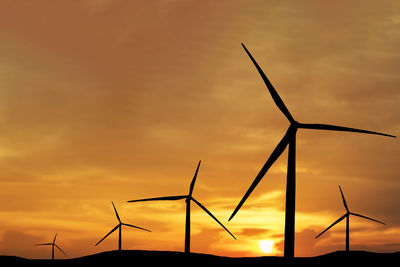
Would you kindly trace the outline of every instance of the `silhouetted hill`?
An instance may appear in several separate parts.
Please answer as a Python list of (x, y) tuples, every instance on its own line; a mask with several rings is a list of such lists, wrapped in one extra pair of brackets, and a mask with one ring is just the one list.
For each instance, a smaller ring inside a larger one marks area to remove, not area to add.
[(308, 266), (330, 266), (333, 264), (340, 266), (347, 266), (352, 263), (356, 266), (390, 266), (398, 264), (400, 260), (400, 252), (392, 253), (377, 253), (362, 251), (352, 251), (347, 253), (343, 251), (339, 251), (315, 257), (300, 257), (289, 261), (281, 257), (273, 257), (269, 256), (261, 257), (251, 257), (241, 258), (223, 257), (207, 254), (192, 253), (188, 256), (181, 252), (127, 250), (125, 251), (110, 251), (72, 259), (40, 260), (34, 260), (11, 256), (0, 256), (0, 265), (3, 266), (97, 266), (116, 266), (116, 264), (138, 266), (201, 266), (208, 267), (207, 264), (212, 264), (212, 266)]

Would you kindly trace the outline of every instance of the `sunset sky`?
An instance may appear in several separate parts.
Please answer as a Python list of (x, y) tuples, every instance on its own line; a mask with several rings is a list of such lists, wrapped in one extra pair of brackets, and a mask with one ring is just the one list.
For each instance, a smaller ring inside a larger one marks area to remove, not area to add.
[[(198, 161), (202, 160), (193, 196), (207, 207), (238, 239), (233, 239), (198, 207), (192, 206), (192, 252), (238, 257), (249, 256), (283, 255), (283, 245), (287, 150), (276, 162), (234, 218), (228, 222), (228, 218), (290, 124), (275, 105), (260, 76), (241, 46), (242, 41), (261, 66), (296, 120), (306, 123), (326, 123), (400, 135), (400, 1), (214, 1), (171, 0), (149, 1), (90, 0), (84, 1), (0, 1), (0, 254), (36, 258), (50, 258), (50, 248), (34, 247), (36, 243), (51, 242), (57, 232), (57, 243), (71, 258), (117, 249), (117, 231), (97, 247), (93, 246), (118, 223), (111, 204), (113, 200), (123, 222), (150, 229), (152, 233), (126, 228), (122, 229), (122, 249), (184, 251), (185, 201), (128, 203), (131, 199), (187, 194)], [(337, 185), (341, 185), (350, 210), (383, 221), (384, 225), (356, 218), (350, 218), (350, 249), (389, 252), (400, 251), (400, 148), (399, 139), (362, 134), (308, 130), (298, 130), (297, 143), (296, 256), (312, 256), (345, 249), (345, 222), (341, 222), (318, 239), (313, 238), (345, 213)], [(261, 251), (260, 244), (273, 243), (273, 252)]]

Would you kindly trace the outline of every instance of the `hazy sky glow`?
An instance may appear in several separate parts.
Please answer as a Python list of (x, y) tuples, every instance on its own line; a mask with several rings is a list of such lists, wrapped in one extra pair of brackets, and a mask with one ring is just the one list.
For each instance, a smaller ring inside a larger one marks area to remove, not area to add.
[[(0, 254), (37, 258), (50, 257), (50, 249), (32, 244), (51, 241), (57, 231), (57, 243), (71, 258), (117, 248), (117, 233), (93, 247), (117, 223), (111, 203), (115, 203), (123, 221), (152, 230), (151, 233), (127, 228), (123, 230), (122, 249), (171, 250), (184, 251), (185, 201), (165, 202), (126, 203), (130, 199), (186, 194), (199, 159), (202, 163), (193, 195), (221, 220), (239, 240), (234, 240), (198, 207), (192, 207), (192, 251), (227, 256), (283, 255), (284, 209), (287, 151), (277, 161), (232, 221), (227, 219), (287, 129), (288, 122), (276, 107), (256, 70), (240, 45), (243, 41), (269, 78), (296, 120), (306, 123), (328, 123), (400, 135), (400, 3), (396, 1), (194, 1), (187, 0), (141, 1), (14, 1), (0, 0), (0, 189)], [(337, 184), (341, 185), (351, 210), (384, 221), (386, 226), (355, 218), (350, 219), (350, 249), (388, 252), (400, 250), (399, 175), (400, 139), (360, 134), (300, 130), (297, 141), (296, 256), (313, 256), (345, 248), (345, 222), (341, 223), (316, 240), (316, 235), (345, 213)], [(264, 254), (258, 243), (263, 240), (274, 241), (273, 253)]]

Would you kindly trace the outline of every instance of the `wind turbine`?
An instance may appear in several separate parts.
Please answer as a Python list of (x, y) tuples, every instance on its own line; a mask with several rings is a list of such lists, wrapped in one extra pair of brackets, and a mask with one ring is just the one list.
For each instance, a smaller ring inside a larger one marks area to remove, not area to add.
[(119, 229), (119, 234), (118, 249), (120, 252), (121, 248), (121, 234), (122, 226), (126, 226), (139, 229), (146, 231), (151, 232), (150, 230), (136, 226), (129, 224), (123, 223), (120, 218), (113, 202), (112, 203), (113, 207), (117, 218), (119, 223), (106, 235), (99, 241), (97, 242), (95, 246), (96, 246), (112, 233), (116, 230)]
[(35, 246), (39, 246), (48, 245), (52, 247), (52, 258), (50, 259), (54, 260), (54, 247), (55, 247), (61, 251), (66, 257), (68, 255), (56, 244), (55, 243), (56, 238), (57, 236), (57, 232), (54, 237), (53, 242), (49, 243), (36, 244)]
[(292, 116), (282, 100), (260, 67), (247, 49), (243, 43), (242, 45), (244, 49), (257, 69), (268, 89), (276, 105), (289, 121), (290, 125), (286, 133), (276, 147), (264, 165), (247, 191), (233, 212), (229, 219), (230, 221), (235, 215), (252, 192), (273, 164), (283, 152), (287, 146), (289, 147), (288, 156), (287, 174), (286, 193), (285, 229), (284, 256), (288, 258), (294, 258), (295, 216), (295, 192), (296, 185), (295, 176), (296, 172), (295, 169), (296, 161), (295, 157), (296, 145), (296, 134), (298, 129), (310, 129), (361, 133), (379, 135), (391, 137), (395, 137), (395, 136), (377, 132), (346, 127), (324, 124), (318, 124), (300, 123), (295, 120)]
[(346, 213), (333, 223), (327, 228), (317, 236), (314, 238), (317, 238), (323, 234), (336, 224), (343, 220), (345, 217), (346, 219), (346, 252), (350, 251), (349, 250), (349, 219), (350, 215), (358, 216), (359, 217), (377, 222), (382, 224), (386, 224), (382, 222), (375, 219), (370, 218), (362, 215), (351, 212), (350, 212), (348, 207), (340, 185), (339, 186), (339, 187), (343, 202), (343, 204), (346, 210)]
[(199, 202), (192, 196), (195, 183), (196, 179), (199, 169), (201, 161), (201, 159), (198, 164), (193, 178), (191, 182), (188, 195), (169, 196), (163, 197), (150, 198), (133, 200), (127, 201), (130, 202), (155, 201), (162, 200), (178, 200), (185, 199), (186, 205), (186, 214), (185, 235), (185, 253), (190, 253), (190, 202), (192, 201), (196, 204), (202, 209), (227, 231), (234, 239), (236, 239), (234, 235), (204, 206)]

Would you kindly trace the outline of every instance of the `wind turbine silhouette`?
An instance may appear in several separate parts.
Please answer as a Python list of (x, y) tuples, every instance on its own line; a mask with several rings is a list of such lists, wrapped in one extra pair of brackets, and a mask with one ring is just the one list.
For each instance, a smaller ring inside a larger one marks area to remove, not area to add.
[(349, 221), (350, 215), (358, 216), (359, 217), (377, 222), (382, 224), (386, 224), (382, 222), (375, 219), (370, 218), (362, 215), (351, 212), (350, 212), (348, 207), (340, 185), (339, 186), (339, 187), (343, 202), (343, 204), (346, 210), (346, 213), (333, 223), (327, 228), (325, 230), (315, 237), (315, 239), (322, 235), (332, 227), (336, 224), (343, 220), (345, 217), (346, 219), (346, 251), (349, 251)]
[(129, 224), (123, 223), (120, 218), (113, 202), (112, 203), (113, 207), (117, 218), (119, 223), (117, 226), (116, 226), (106, 235), (99, 241), (97, 242), (95, 246), (96, 246), (112, 233), (116, 230), (119, 229), (119, 235), (118, 246), (118, 250), (121, 251), (121, 244), (122, 226), (126, 226), (139, 229), (146, 231), (151, 232), (150, 230), (136, 226)]
[(308, 129), (323, 130), (338, 131), (362, 133), (379, 135), (391, 137), (395, 137), (395, 136), (377, 132), (346, 127), (324, 124), (316, 124), (300, 123), (295, 120), (292, 116), (282, 100), (262, 70), (243, 43), (242, 45), (247, 54), (250, 58), (264, 81), (275, 103), (279, 109), (285, 116), (289, 120), (290, 124), (286, 133), (276, 147), (241, 200), (233, 212), (229, 219), (230, 221), (235, 215), (252, 192), (273, 164), (283, 152), (287, 146), (289, 147), (288, 156), (287, 174), (286, 193), (285, 229), (284, 256), (288, 258), (294, 258), (294, 253), (295, 218), (295, 191), (296, 185), (295, 176), (296, 172), (295, 169), (296, 161), (295, 157), (296, 145), (296, 134), (298, 129)]
[(191, 182), (188, 195), (171, 196), (151, 198), (132, 200), (127, 202), (140, 202), (147, 201), (170, 200), (176, 200), (185, 199), (186, 203), (186, 212), (185, 235), (185, 253), (190, 253), (190, 202), (192, 201), (196, 204), (202, 209), (210, 216), (235, 239), (236, 239), (234, 235), (211, 213), (208, 209), (199, 202), (192, 196), (195, 183), (196, 179), (199, 169), (201, 161), (201, 159), (198, 164), (193, 178)]
[(54, 237), (53, 242), (49, 243), (34, 244), (36, 245), (34, 246), (41, 246), (48, 245), (52, 247), (52, 255), (51, 259), (54, 260), (54, 247), (55, 247), (61, 251), (66, 257), (67, 255), (56, 243), (55, 245), (55, 241), (57, 236), (57, 232)]

